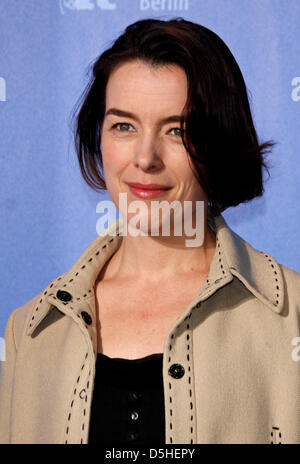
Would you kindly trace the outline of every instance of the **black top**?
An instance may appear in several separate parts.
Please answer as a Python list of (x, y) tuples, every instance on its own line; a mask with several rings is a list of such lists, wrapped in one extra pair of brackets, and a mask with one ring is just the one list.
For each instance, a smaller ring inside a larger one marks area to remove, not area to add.
[(162, 365), (163, 367), (163, 354), (159, 353), (136, 359), (111, 358), (99, 352), (97, 358), (95, 379), (91, 410), (91, 416), (88, 442), (92, 444), (140, 444), (165, 443), (165, 422), (164, 399)]

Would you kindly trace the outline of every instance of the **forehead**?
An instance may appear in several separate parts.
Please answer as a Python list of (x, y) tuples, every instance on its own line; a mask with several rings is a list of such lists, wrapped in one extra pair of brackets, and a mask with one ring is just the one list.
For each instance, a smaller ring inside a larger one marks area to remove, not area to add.
[(107, 107), (112, 105), (119, 107), (126, 105), (126, 110), (140, 107), (140, 109), (144, 108), (144, 111), (155, 106), (158, 110), (166, 108), (181, 110), (185, 103), (187, 95), (187, 78), (184, 69), (174, 64), (165, 65), (156, 67), (138, 60), (119, 64), (111, 74), (108, 81), (106, 91), (106, 103)]

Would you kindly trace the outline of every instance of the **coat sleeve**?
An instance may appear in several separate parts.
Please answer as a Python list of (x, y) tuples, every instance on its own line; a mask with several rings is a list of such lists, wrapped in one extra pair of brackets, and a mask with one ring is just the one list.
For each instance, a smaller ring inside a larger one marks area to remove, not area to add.
[(4, 337), (4, 341), (2, 345), (0, 380), (0, 444), (9, 444), (10, 440), (10, 417), (12, 393), (14, 372), (16, 356), (16, 347), (14, 335), (14, 326), (15, 310), (10, 315), (6, 325)]

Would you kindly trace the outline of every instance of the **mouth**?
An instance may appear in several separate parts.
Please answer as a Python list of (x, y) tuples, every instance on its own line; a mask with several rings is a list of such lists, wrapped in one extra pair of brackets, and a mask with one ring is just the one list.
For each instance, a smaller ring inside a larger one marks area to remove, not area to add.
[(159, 184), (152, 184), (130, 183), (126, 183), (129, 187), (131, 192), (136, 196), (143, 199), (152, 198), (163, 195), (173, 187), (171, 187)]
[(131, 187), (137, 188), (145, 190), (169, 190), (171, 187), (159, 184), (146, 184), (130, 182), (131, 183), (126, 183)]

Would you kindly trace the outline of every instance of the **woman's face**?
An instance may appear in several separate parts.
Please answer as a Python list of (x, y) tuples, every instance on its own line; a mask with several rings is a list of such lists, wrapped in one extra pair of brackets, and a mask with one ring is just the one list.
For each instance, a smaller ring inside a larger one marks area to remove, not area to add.
[[(176, 65), (156, 68), (137, 60), (119, 65), (111, 74), (108, 81), (106, 91), (106, 110), (101, 132), (101, 148), (103, 159), (104, 176), (109, 195), (123, 215), (124, 211), (119, 206), (119, 193), (127, 193), (127, 204), (135, 200), (146, 202), (150, 214), (151, 200), (161, 201), (165, 200), (170, 203), (176, 200), (180, 201), (183, 209), (183, 201), (207, 200), (207, 196), (197, 181), (191, 169), (188, 159), (188, 155), (182, 143), (179, 120), (167, 121), (171, 116), (180, 116), (184, 107), (187, 96), (187, 79), (184, 70)], [(142, 199), (133, 193), (127, 183), (134, 182), (146, 184), (153, 183), (171, 187), (156, 198), (150, 199)], [(124, 115), (117, 114), (116, 110), (123, 111)], [(126, 211), (128, 220), (132, 216)]]

